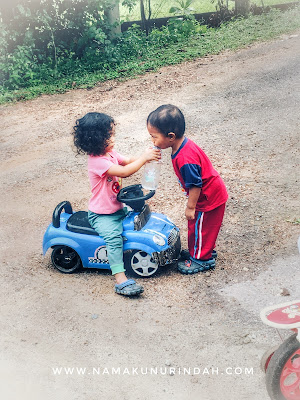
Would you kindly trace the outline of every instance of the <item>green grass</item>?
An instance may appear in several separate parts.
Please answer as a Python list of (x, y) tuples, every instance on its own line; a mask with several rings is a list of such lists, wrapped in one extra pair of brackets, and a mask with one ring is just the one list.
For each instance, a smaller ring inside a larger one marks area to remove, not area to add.
[[(227, 23), (216, 29), (210, 29), (205, 33), (184, 39), (179, 42), (159, 47), (148, 45), (141, 56), (137, 59), (129, 61), (125, 61), (117, 67), (111, 68), (105, 71), (98, 71), (90, 73), (79, 72), (58, 81), (52, 84), (34, 86), (29, 88), (9, 91), (2, 91), (0, 95), (0, 103), (4, 103), (21, 100), (31, 99), (43, 94), (62, 93), (69, 89), (76, 88), (91, 88), (98, 83), (108, 80), (115, 79), (119, 79), (123, 80), (132, 78), (150, 71), (154, 71), (165, 65), (171, 65), (205, 56), (209, 54), (217, 54), (226, 49), (235, 49), (244, 47), (254, 42), (272, 39), (286, 33), (292, 32), (300, 28), (300, 7), (298, 7), (282, 13), (276, 10), (271, 11), (270, 13), (259, 16), (251, 16), (246, 19), (240, 19)], [(76, 84), (71, 85), (75, 80)]]
[[(152, 14), (151, 18), (156, 18), (167, 17), (171, 15), (169, 11), (171, 7), (176, 5), (176, 0), (151, 0), (152, 8)], [(212, 2), (211, 0), (194, 0), (193, 4), (190, 6), (195, 9), (195, 13), (201, 13), (212, 12), (216, 10), (216, 6), (215, 8), (216, 1)], [(138, 3), (130, 13), (127, 8), (123, 6), (120, 6), (120, 11), (121, 19), (125, 21), (129, 21), (140, 20), (140, 8)], [(294, 0), (263, 0), (264, 6), (268, 6), (272, 5), (292, 2)], [(255, 4), (260, 7), (262, 4), (261, 0), (251, 0), (251, 4)], [(229, 9), (234, 8), (234, 1), (229, 0)]]

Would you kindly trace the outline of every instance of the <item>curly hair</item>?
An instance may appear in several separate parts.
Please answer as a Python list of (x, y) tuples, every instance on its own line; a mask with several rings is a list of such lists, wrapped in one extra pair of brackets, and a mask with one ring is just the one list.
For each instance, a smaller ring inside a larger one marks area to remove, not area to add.
[(113, 118), (103, 113), (94, 112), (90, 112), (81, 118), (76, 120), (76, 124), (73, 128), (73, 136), (74, 144), (77, 150), (77, 154), (86, 154), (94, 156), (99, 156), (105, 154), (108, 143), (112, 134), (112, 129), (115, 122)]

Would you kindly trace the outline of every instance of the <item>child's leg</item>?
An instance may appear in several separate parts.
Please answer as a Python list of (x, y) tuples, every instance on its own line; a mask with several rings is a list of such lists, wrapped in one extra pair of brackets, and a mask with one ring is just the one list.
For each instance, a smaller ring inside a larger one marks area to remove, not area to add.
[(124, 273), (125, 272), (123, 260), (123, 239), (122, 235), (123, 229), (123, 220), (126, 215), (123, 210), (119, 210), (119, 211), (113, 214), (104, 215), (104, 214), (101, 215), (89, 212), (89, 221), (91, 225), (96, 231), (104, 240), (106, 244), (108, 259), (113, 275), (117, 276), (117, 278), (121, 278), (122, 276), (125, 281), (127, 279)]
[(89, 223), (104, 240), (106, 244), (108, 259), (112, 273), (116, 279), (115, 292), (121, 295), (130, 296), (138, 295), (144, 291), (143, 287), (139, 285), (132, 279), (128, 280), (125, 273), (123, 258), (123, 239), (122, 235), (123, 229), (123, 221), (126, 215), (125, 209), (122, 209), (113, 214), (105, 215), (104, 214), (100, 215), (89, 211)]
[(191, 257), (201, 260), (209, 260), (212, 256), (212, 252), (214, 249), (217, 237), (220, 230), (224, 214), (225, 208), (225, 203), (215, 209), (208, 212), (200, 212), (196, 213), (196, 217), (194, 220), (188, 221), (188, 244), (189, 250)]

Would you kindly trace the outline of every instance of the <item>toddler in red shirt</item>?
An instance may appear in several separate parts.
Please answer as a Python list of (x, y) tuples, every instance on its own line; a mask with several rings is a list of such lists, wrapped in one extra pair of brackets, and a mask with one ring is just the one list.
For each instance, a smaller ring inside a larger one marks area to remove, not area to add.
[(178, 268), (181, 273), (192, 274), (214, 268), (217, 254), (214, 249), (216, 241), (223, 219), (225, 208), (225, 204), (228, 198), (226, 187), (218, 172), (214, 169), (210, 160), (199, 146), (191, 140), (184, 136), (185, 130), (185, 119), (179, 108), (173, 105), (168, 104), (159, 107), (148, 115), (147, 128), (154, 145), (162, 149), (172, 147), (172, 162), (175, 173), (183, 190), (188, 198), (185, 214), (188, 221), (188, 251), (183, 251), (183, 260), (179, 261)]

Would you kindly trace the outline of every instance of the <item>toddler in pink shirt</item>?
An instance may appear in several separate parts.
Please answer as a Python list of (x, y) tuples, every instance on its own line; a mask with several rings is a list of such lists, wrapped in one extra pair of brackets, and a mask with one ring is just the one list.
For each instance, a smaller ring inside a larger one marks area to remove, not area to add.
[(77, 149), (78, 154), (88, 154), (88, 172), (92, 194), (89, 203), (89, 210), (88, 214), (90, 224), (104, 240), (106, 244), (107, 254), (111, 270), (116, 280), (115, 288), (115, 292), (122, 295), (130, 296), (142, 293), (144, 289), (133, 280), (126, 278), (123, 259), (123, 221), (126, 215), (124, 208), (122, 203), (118, 202), (117, 196), (122, 184), (122, 179), (131, 175), (136, 172), (148, 161), (160, 159), (160, 151), (156, 149), (148, 149), (139, 158), (132, 157), (128, 158), (121, 155), (114, 150), (115, 140), (115, 124), (113, 118), (103, 113), (91, 112), (77, 120), (73, 129), (74, 143)]

